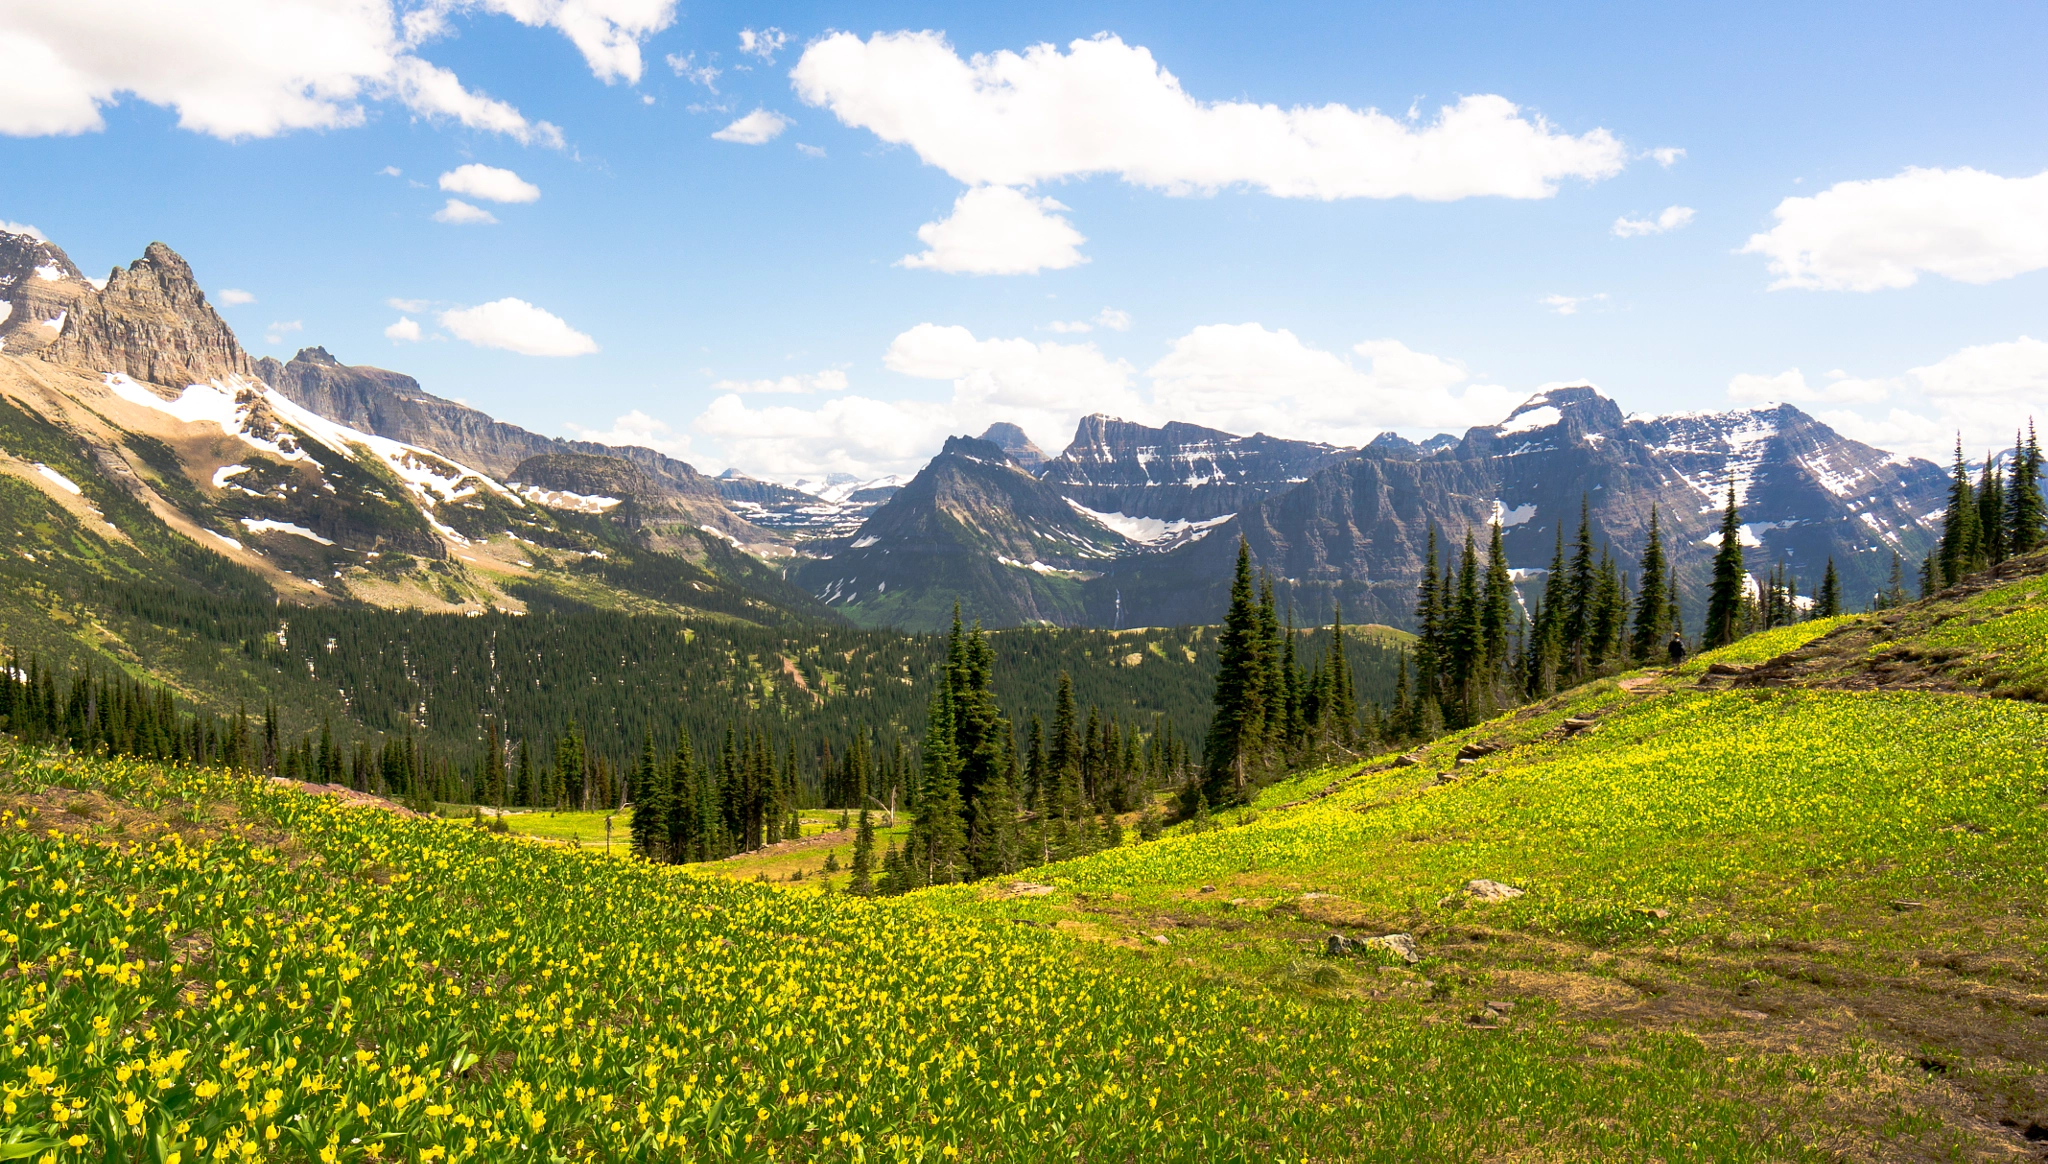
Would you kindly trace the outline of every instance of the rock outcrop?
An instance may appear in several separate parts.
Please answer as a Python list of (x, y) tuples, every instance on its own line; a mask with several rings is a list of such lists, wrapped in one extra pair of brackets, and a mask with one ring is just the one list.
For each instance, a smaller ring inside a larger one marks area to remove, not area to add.
[(1078, 502), (1094, 511), (1165, 520), (1202, 520), (1245, 510), (1264, 498), (1292, 487), (1323, 467), (1351, 456), (1357, 451), (1313, 442), (1285, 440), (1259, 434), (1247, 437), (1176, 421), (1157, 428), (1094, 414), (1081, 420), (1072, 443), (1056, 458), (1046, 463), (1038, 475)]
[(0, 231), (0, 352), (10, 355), (31, 355), (48, 348), (54, 342), (80, 300), (96, 294), (96, 289), (86, 280), (65, 253), (55, 245), (32, 235)]
[(56, 339), (43, 354), (49, 360), (94, 371), (123, 373), (135, 380), (175, 388), (256, 373), (230, 329), (209, 304), (184, 259), (161, 242), (151, 242), (140, 260), (111, 273), (104, 289), (78, 297)]
[(1031, 440), (1019, 426), (1008, 422), (997, 422), (990, 425), (979, 439), (995, 444), (1022, 468), (1034, 474), (1038, 473), (1049, 459)]

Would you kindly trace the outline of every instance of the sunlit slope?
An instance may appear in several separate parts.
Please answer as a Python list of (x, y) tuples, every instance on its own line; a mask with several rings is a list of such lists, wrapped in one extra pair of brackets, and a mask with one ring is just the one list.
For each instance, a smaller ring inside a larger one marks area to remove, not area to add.
[(1782, 1061), (1717, 1055), (1692, 1038), (1538, 1023), (1508, 1031), (1423, 1021), (1414, 1007), (1332, 1008), (1218, 984), (1177, 968), (1083, 957), (1068, 936), (921, 897), (879, 902), (753, 885), (502, 836), (459, 823), (406, 819), (241, 781), (70, 761), (21, 774), (0, 821), (0, 856), (12, 871), (0, 894), (14, 974), (0, 975), (15, 1082), (5, 1152), (64, 1160), (381, 1159), (1120, 1160), (1615, 1158), (1721, 1160), (1818, 1158), (1754, 1100), (1793, 1086), (1861, 1091), (1882, 1082), (1883, 1063), (1839, 1056), (1797, 1082)]

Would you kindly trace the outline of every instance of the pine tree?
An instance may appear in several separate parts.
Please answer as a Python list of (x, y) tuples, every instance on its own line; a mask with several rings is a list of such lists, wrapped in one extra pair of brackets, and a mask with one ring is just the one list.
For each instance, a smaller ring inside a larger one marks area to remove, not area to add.
[[(1260, 632), (1260, 613), (1254, 595), (1248, 543), (1241, 538), (1229, 605), (1219, 639), (1219, 664), (1213, 701), (1214, 710), (1205, 750), (1207, 769), (1205, 794), (1218, 801), (1243, 799), (1256, 779), (1266, 713), (1266, 678), (1265, 643)], [(1053, 763), (1058, 767), (1058, 740)]]
[(1734, 485), (1731, 479), (1720, 534), (1720, 545), (1714, 558), (1712, 580), (1707, 611), (1702, 633), (1702, 648), (1710, 649), (1731, 643), (1743, 632), (1743, 602), (1746, 596), (1746, 576), (1740, 539), (1741, 523)]
[(664, 860), (668, 855), (671, 824), (670, 785), (671, 770), (657, 755), (652, 729), (645, 733), (640, 760), (635, 767), (630, 785), (632, 812), (629, 825), (633, 849), (651, 860)]
[(1889, 610), (1903, 605), (1909, 600), (1903, 581), (1903, 564), (1900, 555), (1893, 551), (1888, 581), (1884, 589), (1873, 597), (1872, 610)]
[(848, 892), (856, 896), (871, 897), (876, 893), (873, 880), (874, 864), (874, 832), (870, 811), (862, 806), (859, 815), (852, 860)]
[(1567, 571), (1567, 586), (1560, 630), (1561, 644), (1568, 659), (1571, 678), (1575, 682), (1585, 678), (1595, 660), (1590, 657), (1592, 626), (1598, 583), (1593, 555), (1589, 496), (1582, 494), (1581, 520)]
[(1514, 593), (1512, 577), (1504, 550), (1501, 524), (1497, 520), (1491, 524), (1487, 561), (1487, 568), (1480, 615), (1481, 647), (1489, 687), (1499, 688), (1512, 661), (1509, 640), (1514, 621)]
[(1675, 565), (1670, 571), (1666, 586), (1667, 598), (1666, 622), (1665, 631), (1668, 635), (1676, 635), (1682, 640), (1684, 636), (1684, 627), (1681, 610), (1679, 585)]
[(1839, 583), (1832, 557), (1827, 562), (1823, 579), (1815, 600), (1812, 617), (1822, 619), (1835, 617), (1842, 613)]
[(1979, 512), (1959, 437), (1956, 444), (1948, 504), (1944, 517), (1943, 532), (1935, 558), (1935, 568), (1929, 571), (1929, 591), (1952, 585), (1984, 565), (1983, 531), (1979, 525)]
[(1450, 719), (1459, 726), (1472, 722), (1475, 684), (1483, 650), (1479, 572), (1474, 535), (1468, 526), (1463, 544), (1447, 621), (1443, 629), (1445, 659), (1448, 681), (1446, 689), (1452, 712)]
[(1634, 624), (1629, 653), (1637, 664), (1649, 662), (1654, 654), (1660, 651), (1669, 634), (1666, 624), (1666, 608), (1668, 601), (1665, 576), (1669, 568), (1663, 549), (1657, 508), (1653, 505), (1646, 542), (1639, 566), (1641, 580), (1635, 604)]
[(913, 887), (952, 883), (967, 879), (964, 824), (959, 781), (960, 764), (954, 749), (953, 703), (943, 683), (934, 690), (927, 719), (917, 811), (912, 823), (906, 863)]
[(482, 777), (482, 796), (489, 803), (502, 809), (505, 795), (506, 773), (503, 745), (497, 721), (493, 719), (488, 722)]

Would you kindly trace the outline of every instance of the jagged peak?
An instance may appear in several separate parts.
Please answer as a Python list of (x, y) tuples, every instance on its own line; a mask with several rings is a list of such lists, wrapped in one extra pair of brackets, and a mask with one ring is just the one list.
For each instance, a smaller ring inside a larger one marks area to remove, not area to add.
[(994, 422), (985, 430), (979, 439), (995, 444), (1026, 470), (1034, 472), (1049, 459), (1018, 425), (1008, 422)]
[(225, 322), (208, 303), (189, 266), (179, 254), (161, 242), (151, 242), (140, 259), (111, 272), (104, 288), (79, 299), (44, 358), (100, 372), (119, 372), (140, 381), (175, 387), (238, 376), (253, 377), (254, 367)]
[(987, 439), (961, 435), (948, 437), (940, 455), (955, 455), (1015, 467), (1015, 462), (1001, 446)]
[(305, 363), (337, 367), (344, 366), (323, 347), (317, 345), (300, 349), (292, 358), (291, 363)]
[(1484, 427), (1502, 436), (1547, 429), (1570, 421), (1581, 431), (1602, 432), (1618, 428), (1625, 420), (1615, 401), (1589, 383), (1544, 385), (1498, 424)]

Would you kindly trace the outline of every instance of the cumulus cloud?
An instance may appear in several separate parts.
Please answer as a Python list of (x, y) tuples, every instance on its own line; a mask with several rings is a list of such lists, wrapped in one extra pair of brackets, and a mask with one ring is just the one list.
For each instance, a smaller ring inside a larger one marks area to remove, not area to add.
[(1606, 292), (1583, 296), (1570, 296), (1562, 294), (1552, 294), (1541, 298), (1538, 302), (1552, 310), (1556, 314), (1569, 316), (1577, 314), (1586, 306), (1601, 303), (1607, 299)]
[(843, 370), (828, 369), (816, 373), (791, 375), (770, 379), (740, 380), (720, 380), (712, 386), (713, 390), (722, 393), (753, 394), (807, 394), (845, 391), (848, 387), (848, 379)]
[(811, 43), (790, 75), (800, 98), (891, 143), (908, 145), (925, 161), (969, 185), (1016, 186), (1094, 174), (1114, 174), (1134, 184), (1183, 195), (1243, 184), (1281, 197), (1455, 199), (1474, 196), (1549, 197), (1565, 178), (1602, 179), (1620, 171), (1626, 158), (1621, 144), (1605, 129), (1565, 134), (1498, 95), (1468, 95), (1424, 123), (1341, 105), (1287, 108), (1244, 101), (1198, 101), (1144, 49), (1107, 34), (1072, 42), (1064, 53), (1050, 43), (963, 59), (941, 33), (904, 31), (861, 38), (840, 32)]
[(1058, 212), (1068, 208), (1050, 197), (1037, 197), (1003, 186), (983, 186), (968, 190), (957, 199), (950, 217), (923, 225), (916, 232), (926, 251), (900, 259), (900, 266), (952, 273), (989, 274), (1029, 274), (1044, 269), (1065, 269), (1088, 261), (1077, 249), (1086, 239)]
[(26, 236), (39, 241), (47, 241), (46, 237), (39, 229), (32, 225), (4, 220), (0, 220), (0, 233), (7, 233)]
[(256, 302), (256, 296), (245, 290), (233, 288), (227, 288), (217, 292), (215, 298), (219, 303), (229, 306), (236, 306), (250, 304)]
[(1616, 219), (1612, 229), (1616, 236), (1625, 238), (1664, 233), (1690, 224), (1696, 215), (1693, 208), (1673, 205), (1667, 208), (1654, 218), (1632, 219), (1625, 216)]
[(753, 145), (765, 144), (780, 135), (791, 122), (779, 113), (758, 108), (710, 135), (716, 140)]
[(666, 423), (636, 409), (615, 419), (612, 428), (605, 430), (585, 430), (573, 425), (572, 429), (580, 439), (616, 446), (635, 445), (651, 449), (680, 459), (691, 456), (691, 441), (688, 434), (676, 432)]
[(438, 181), (439, 188), (444, 191), (502, 203), (527, 203), (537, 200), (541, 193), (538, 187), (522, 179), (512, 170), (471, 163), (442, 174)]
[(384, 335), (395, 342), (418, 342), (422, 337), (421, 328), (417, 322), (408, 317), (401, 316), (398, 320), (384, 329)]
[(664, 58), (676, 75), (696, 84), (702, 85), (713, 94), (717, 95), (716, 80), (723, 70), (707, 63), (701, 66), (696, 63), (694, 53), (687, 54), (671, 54)]
[(758, 32), (750, 28), (742, 30), (739, 35), (739, 48), (742, 53), (756, 57), (771, 64), (774, 55), (786, 46), (787, 36), (781, 29), (772, 26)]
[(1649, 151), (1649, 156), (1664, 168), (1668, 169), (1686, 155), (1686, 149), (1678, 147), (1659, 147)]
[[(27, 136), (89, 132), (104, 128), (102, 110), (128, 96), (176, 111), (181, 128), (226, 139), (261, 138), (298, 130), (362, 125), (369, 102), (394, 101), (420, 115), (530, 142), (560, 145), (560, 130), (464, 86), (456, 74), (417, 55), (424, 41), (450, 30), (444, 15), (458, 6), (454, 0), (441, 0), (401, 13), (391, 0), (77, 0), (61, 4), (9, 4), (0, 14), (0, 133)], [(555, 27), (577, 44), (600, 77), (639, 76), (637, 38), (649, 35), (671, 19), (674, 0), (486, 0), (483, 6), (527, 23)]]
[(1751, 237), (1742, 252), (1766, 256), (1777, 288), (1867, 291), (1908, 287), (1925, 272), (1972, 284), (1995, 282), (2048, 266), (2048, 171), (2029, 178), (2007, 178), (1966, 167), (1951, 170), (1910, 168), (1892, 178), (1841, 182), (1814, 196), (1785, 198), (1774, 211), (1777, 226)]
[(1413, 350), (1390, 338), (1355, 343), (1347, 356), (1306, 345), (1289, 330), (1246, 324), (1200, 326), (1174, 342), (1169, 354), (1148, 369), (1156, 413), (1241, 433), (1260, 431), (1277, 436), (1359, 446), (1386, 429), (1456, 428), (1498, 422), (1522, 397), (1498, 385), (1468, 384), (1470, 374), (1460, 362)]
[(1048, 329), (1056, 333), (1069, 334), (1086, 334), (1098, 327), (1120, 332), (1129, 330), (1132, 324), (1132, 317), (1127, 311), (1106, 307), (1093, 318), (1086, 320), (1054, 321), (1048, 324)]
[(303, 331), (303, 322), (298, 320), (290, 321), (272, 321), (266, 329), (265, 340), (271, 344), (282, 343), (285, 335)]
[(1385, 339), (1360, 342), (1343, 354), (1316, 349), (1286, 330), (1272, 330), (1255, 323), (1198, 327), (1175, 342), (1168, 354), (1146, 371), (1150, 393), (1140, 393), (1136, 369), (1089, 344), (978, 337), (966, 328), (925, 323), (897, 335), (883, 358), (888, 369), (910, 377), (951, 384), (946, 400), (882, 400), (860, 395), (834, 396), (815, 406), (751, 404), (735, 391), (721, 396), (694, 422), (697, 431), (716, 440), (728, 462), (760, 475), (784, 479), (838, 471), (862, 476), (915, 471), (950, 434), (979, 432), (995, 421), (1015, 422), (1043, 448), (1064, 448), (1082, 416), (1100, 412), (1152, 425), (1175, 418), (1231, 430), (1360, 445), (1390, 427), (1418, 431), (1498, 422), (1523, 395), (1495, 385), (1476, 383), (1462, 364)]
[(1801, 370), (1795, 368), (1774, 375), (1739, 374), (1731, 378), (1727, 391), (1731, 399), (1743, 402), (1766, 403), (1818, 403), (1873, 402), (1889, 397), (1892, 385), (1884, 380), (1859, 379), (1839, 370), (1829, 372), (1819, 384), (1809, 384)]
[(567, 357), (594, 353), (600, 349), (592, 337), (575, 330), (560, 318), (521, 299), (509, 297), (473, 307), (448, 310), (438, 314), (439, 323), (456, 337), (479, 347), (499, 349), (532, 356)]
[(1865, 380), (1834, 370), (1819, 386), (1808, 385), (1796, 369), (1775, 376), (1737, 375), (1729, 384), (1729, 396), (1741, 401), (1780, 400), (1791, 402), (1855, 404), (1889, 401), (1891, 406), (1877, 414), (1844, 407), (1816, 414), (1846, 436), (1892, 451), (1947, 462), (1958, 434), (1972, 457), (2010, 446), (2015, 427), (2024, 426), (2030, 418), (2048, 420), (2048, 343), (2023, 336), (2015, 340), (1965, 347), (1933, 363), (1910, 368), (1897, 375)]
[(441, 209), (431, 216), (435, 221), (449, 224), (464, 225), (476, 225), (495, 224), (499, 221), (489, 211), (458, 199), (450, 198)]
[(426, 310), (428, 306), (428, 301), (420, 299), (410, 299), (393, 297), (386, 300), (387, 305), (402, 312), (421, 312)]

